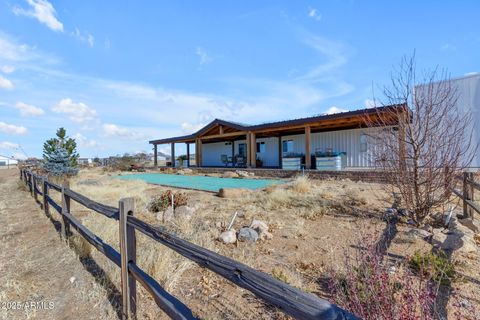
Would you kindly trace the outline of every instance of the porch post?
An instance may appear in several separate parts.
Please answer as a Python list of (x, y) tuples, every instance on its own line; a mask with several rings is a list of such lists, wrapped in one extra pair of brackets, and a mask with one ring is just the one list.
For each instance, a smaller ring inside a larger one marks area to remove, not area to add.
[(171, 143), (171, 166), (174, 167), (175, 167), (175, 143)]
[(254, 169), (256, 166), (256, 137), (255, 133), (251, 133), (251, 165)]
[(196, 143), (195, 141), (196, 147), (196, 165), (197, 167), (201, 167), (202, 163), (201, 162), (202, 158), (201, 151), (201, 147), (202, 143), (200, 139), (196, 139)]
[(251, 132), (248, 132), (246, 135), (246, 165), (247, 167), (251, 167)]
[(305, 129), (305, 165), (306, 169), (311, 169), (311, 152), (310, 148), (311, 136), (311, 130), (310, 126), (306, 126)]
[(283, 149), (282, 141), (282, 137), (281, 134), (278, 138), (278, 165), (281, 170), (282, 168), (282, 156), (283, 152), (282, 147)]
[(232, 155), (232, 167), (236, 166), (235, 165), (235, 147), (234, 149), (235, 140), (233, 140), (231, 141), (232, 147), (232, 151), (231, 149)]
[(157, 161), (158, 155), (157, 144), (154, 144), (154, 167), (157, 168), (158, 166), (158, 159)]
[(186, 144), (187, 156), (187, 167), (190, 167), (190, 143), (187, 142)]

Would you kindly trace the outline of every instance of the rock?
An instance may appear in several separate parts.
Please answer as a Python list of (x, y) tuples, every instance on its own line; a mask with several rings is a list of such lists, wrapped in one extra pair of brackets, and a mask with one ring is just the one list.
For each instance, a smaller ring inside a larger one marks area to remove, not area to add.
[(76, 280), (76, 278), (72, 276), (69, 280), (72, 285)]
[(259, 220), (253, 220), (250, 226), (250, 228), (254, 230), (258, 233), (260, 240), (269, 240), (273, 238), (273, 236), (269, 231), (268, 225), (264, 222)]
[(193, 174), (193, 170), (189, 168), (184, 168), (183, 170), (184, 174), (191, 175), (189, 174)]
[(185, 175), (185, 171), (183, 170), (179, 170), (175, 173), (178, 175)]
[(218, 239), (220, 241), (227, 244), (234, 243), (237, 241), (236, 232), (234, 229), (230, 229), (232, 230), (225, 231), (221, 233)]
[(239, 178), (239, 175), (235, 172), (231, 171), (227, 171), (223, 173), (223, 177), (226, 178)]
[(176, 208), (175, 209), (175, 217), (178, 218), (185, 218), (190, 219), (193, 215), (195, 212), (195, 208), (187, 206), (183, 205), (185, 206), (180, 206)]
[(249, 194), (250, 192), (250, 190), (239, 188), (221, 188), (218, 193), (218, 196), (222, 198), (238, 198), (243, 197)]
[(470, 218), (467, 218), (463, 219), (458, 219), (458, 222), (464, 226), (468, 228), (474, 232), (477, 233), (480, 231), (479, 223), (476, 221), (474, 221)]
[(433, 235), (429, 232), (425, 230), (416, 228), (411, 228), (407, 233), (407, 235), (411, 237), (420, 238), (428, 241), (429, 240), (431, 239)]
[(235, 173), (240, 177), (246, 178), (250, 177), (250, 176), (249, 172), (241, 170), (237, 170)]
[(84, 179), (86, 180), (81, 180), (77, 182), (77, 185), (97, 186), (101, 186), (103, 185), (100, 181), (93, 179)]
[(244, 241), (255, 242), (257, 241), (259, 236), (257, 232), (253, 229), (246, 227), (242, 227), (239, 231), (237, 237), (239, 241)]
[[(170, 221), (173, 220), (174, 216), (174, 211), (172, 207), (170, 205), (163, 213), (161, 220), (164, 222)], [(158, 219), (158, 214), (157, 217)]]

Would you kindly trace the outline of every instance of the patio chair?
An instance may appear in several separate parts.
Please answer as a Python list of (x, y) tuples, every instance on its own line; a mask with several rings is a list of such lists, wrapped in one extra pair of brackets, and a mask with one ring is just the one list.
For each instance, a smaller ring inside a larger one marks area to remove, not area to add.
[(236, 157), (235, 155), (235, 163), (237, 167), (245, 167), (246, 165), (245, 161), (245, 157), (237, 155)]
[(221, 162), (226, 166), (228, 166), (228, 156), (224, 154), (222, 154), (221, 157)]

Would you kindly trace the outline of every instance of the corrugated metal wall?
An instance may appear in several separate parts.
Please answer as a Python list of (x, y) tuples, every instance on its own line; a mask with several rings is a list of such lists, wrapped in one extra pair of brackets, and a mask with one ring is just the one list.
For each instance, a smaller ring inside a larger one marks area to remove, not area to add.
[[(318, 151), (325, 152), (328, 148), (335, 152), (346, 152), (347, 162), (347, 167), (368, 167), (373, 165), (371, 150), (371, 146), (367, 146), (367, 151), (363, 152), (361, 150), (361, 144), (360, 140), (362, 135), (378, 129), (367, 128), (363, 129), (357, 129), (334, 131), (329, 132), (311, 133), (311, 150), (312, 154)], [(305, 149), (305, 142), (304, 135), (286, 136), (282, 137), (282, 141), (287, 140), (293, 140), (294, 153), (304, 153)]]

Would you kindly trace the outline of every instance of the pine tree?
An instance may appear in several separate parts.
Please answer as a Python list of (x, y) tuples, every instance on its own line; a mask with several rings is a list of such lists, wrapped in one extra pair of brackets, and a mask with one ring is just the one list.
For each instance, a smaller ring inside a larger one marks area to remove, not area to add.
[(44, 167), (46, 171), (54, 175), (67, 175), (76, 174), (77, 170), (77, 162), (79, 155), (76, 150), (76, 144), (75, 139), (67, 137), (65, 128), (58, 128), (56, 135), (58, 137), (47, 140), (44, 144), (43, 155), (45, 163)]

